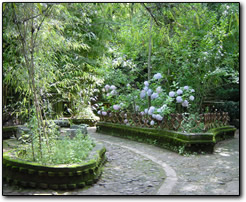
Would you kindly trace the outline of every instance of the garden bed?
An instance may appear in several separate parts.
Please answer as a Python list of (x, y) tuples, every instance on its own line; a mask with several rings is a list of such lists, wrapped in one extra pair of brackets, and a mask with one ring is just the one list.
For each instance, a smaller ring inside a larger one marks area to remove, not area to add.
[(210, 130), (206, 133), (185, 133), (168, 130), (163, 129), (143, 128), (130, 126), (119, 124), (103, 122), (99, 122), (97, 125), (97, 132), (103, 133), (115, 136), (121, 137), (138, 141), (152, 144), (175, 151), (181, 153), (195, 153), (193, 152), (200, 153), (204, 152), (207, 153), (212, 153), (214, 149), (214, 145), (219, 141), (226, 139), (232, 138), (234, 137), (234, 133), (236, 129), (232, 126), (226, 126), (215, 128)]
[(106, 151), (105, 147), (101, 144), (97, 143), (87, 158), (84, 163), (78, 164), (65, 165), (45, 166), (37, 163), (26, 161), (19, 159), (14, 155), (13, 150), (3, 153), (3, 177), (8, 183), (12, 183), (23, 186), (28, 187), (48, 188), (53, 189), (67, 189), (82, 188), (87, 185), (91, 185), (92, 184), (99, 179), (102, 171), (102, 166), (106, 159), (105, 153)]

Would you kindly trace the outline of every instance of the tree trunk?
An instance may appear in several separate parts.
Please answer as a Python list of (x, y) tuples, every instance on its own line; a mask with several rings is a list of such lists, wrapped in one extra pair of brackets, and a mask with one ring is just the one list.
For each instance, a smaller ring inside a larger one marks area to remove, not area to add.
[[(150, 23), (150, 32), (149, 43), (148, 58), (148, 81), (150, 81), (151, 77), (151, 67), (152, 69), (151, 64), (151, 50), (152, 44), (151, 46), (152, 34), (152, 30), (153, 18), (151, 18)], [(151, 104), (151, 98), (152, 97), (148, 96), (148, 108), (150, 108)]]

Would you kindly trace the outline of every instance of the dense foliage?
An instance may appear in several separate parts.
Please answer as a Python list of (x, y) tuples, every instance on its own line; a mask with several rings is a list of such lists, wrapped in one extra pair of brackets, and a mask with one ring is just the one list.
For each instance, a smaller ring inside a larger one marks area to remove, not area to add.
[[(13, 118), (31, 121), (35, 116), (37, 120), (39, 147), (41, 153), (43, 141), (49, 144), (47, 130), (43, 120), (66, 116), (81, 118), (96, 118), (92, 111), (96, 113), (98, 109), (111, 108), (122, 103), (125, 109), (136, 111), (136, 105), (143, 112), (153, 106), (156, 110), (162, 107), (159, 116), (164, 116), (174, 112), (188, 112), (193, 114), (203, 112), (203, 102), (211, 96), (217, 100), (230, 99), (227, 95), (231, 93), (234, 101), (239, 101), (239, 3), (3, 3), (3, 115), (4, 124)], [(107, 95), (105, 85), (118, 90)], [(152, 79), (156, 75), (161, 75), (161, 79)], [(148, 93), (149, 88), (153, 91)], [(147, 81), (149, 85), (143, 84)]]

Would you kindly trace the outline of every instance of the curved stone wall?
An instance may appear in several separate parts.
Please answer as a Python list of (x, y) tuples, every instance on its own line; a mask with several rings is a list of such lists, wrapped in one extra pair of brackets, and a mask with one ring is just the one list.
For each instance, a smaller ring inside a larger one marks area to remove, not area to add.
[(209, 132), (205, 133), (185, 133), (167, 130), (161, 129), (143, 128), (111, 123), (103, 122), (98, 122), (97, 125), (97, 130), (98, 132), (120, 137), (121, 137), (138, 141), (152, 144), (175, 151), (181, 153), (191, 153), (195, 152), (200, 153), (204, 152), (208, 153), (212, 153), (215, 145), (217, 141), (233, 137), (235, 132), (236, 128), (232, 126), (226, 126), (210, 130)]
[(14, 154), (10, 151), (3, 153), (3, 176), (8, 182), (23, 186), (56, 189), (68, 189), (81, 188), (87, 185), (90, 185), (97, 181), (101, 174), (102, 170), (102, 166), (106, 159), (105, 153), (106, 151), (105, 147), (101, 144), (97, 143), (91, 152), (85, 163), (81, 164), (64, 165), (50, 166), (46, 166), (36, 163), (26, 161), (16, 158)]

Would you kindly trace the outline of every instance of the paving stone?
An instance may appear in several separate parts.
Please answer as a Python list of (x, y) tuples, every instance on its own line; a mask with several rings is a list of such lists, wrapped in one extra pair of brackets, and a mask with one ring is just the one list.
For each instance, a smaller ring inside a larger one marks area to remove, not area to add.
[(237, 135), (234, 139), (223, 141), (216, 145), (214, 154), (182, 156), (178, 154), (155, 146), (101, 134), (95, 133), (95, 128), (88, 128), (88, 133), (94, 138), (100, 141), (105, 141), (110, 143), (105, 143), (107, 150), (107, 157), (108, 159), (101, 177), (97, 183), (85, 189), (78, 189), (70, 191), (62, 192), (52, 190), (22, 189), (16, 186), (11, 186), (3, 182), (3, 195), (39, 195), (43, 194), (62, 195), (154, 195), (165, 180), (166, 176), (161, 167), (156, 163), (147, 158), (133, 152), (119, 145), (131, 147), (156, 158), (164, 162), (175, 170), (178, 180), (175, 185), (170, 194), (173, 195), (239, 195), (239, 139)]

